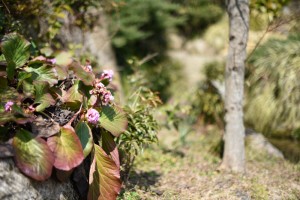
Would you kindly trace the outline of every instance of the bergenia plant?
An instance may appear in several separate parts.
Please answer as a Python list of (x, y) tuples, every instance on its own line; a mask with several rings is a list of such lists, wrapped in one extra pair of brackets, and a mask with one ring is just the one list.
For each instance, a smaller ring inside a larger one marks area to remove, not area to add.
[(18, 34), (13, 33), (4, 36), (1, 43), (0, 68), (0, 144), (1, 148), (0, 157), (13, 156), (16, 164), (22, 173), (36, 180), (41, 181), (48, 179), (55, 170), (59, 180), (65, 180), (65, 176), (69, 175), (80, 165), (84, 162), (89, 164), (89, 175), (85, 175), (89, 185), (87, 199), (116, 199), (121, 187), (120, 174), (120, 164), (118, 151), (114, 139), (126, 130), (127, 124), (126, 114), (114, 101), (113, 92), (109, 86), (113, 77), (113, 70), (104, 70), (102, 74), (94, 74), (90, 63), (81, 64), (69, 56), (66, 52), (54, 53), (50, 51), (41, 51), (41, 55), (34, 57), (30, 55), (30, 43)]

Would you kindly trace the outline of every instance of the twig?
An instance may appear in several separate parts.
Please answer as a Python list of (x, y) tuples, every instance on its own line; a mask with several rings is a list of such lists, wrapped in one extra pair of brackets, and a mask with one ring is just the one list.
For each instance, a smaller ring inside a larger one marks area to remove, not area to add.
[(138, 65), (141, 65), (147, 62), (158, 55), (158, 53), (155, 53), (148, 55), (142, 59), (142, 60), (138, 62)]
[(4, 1), (5, 0), (2, 0), (2, 2), (9, 14), (10, 14), (10, 11)]

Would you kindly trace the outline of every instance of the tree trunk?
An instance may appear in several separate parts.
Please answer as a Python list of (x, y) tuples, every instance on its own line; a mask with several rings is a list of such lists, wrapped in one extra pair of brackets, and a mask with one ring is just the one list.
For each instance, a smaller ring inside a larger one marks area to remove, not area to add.
[(229, 47), (225, 75), (225, 121), (226, 125), (225, 127), (224, 142), (225, 142), (223, 158), (221, 169), (224, 169), (236, 172), (243, 172), (245, 169), (245, 150), (244, 146), (245, 130), (243, 122), (243, 106), (244, 84), (244, 74), (246, 54), (246, 48), (248, 39), (249, 23), (249, 0), (227, 0), (227, 10), (229, 17), (230, 28), (229, 37)]

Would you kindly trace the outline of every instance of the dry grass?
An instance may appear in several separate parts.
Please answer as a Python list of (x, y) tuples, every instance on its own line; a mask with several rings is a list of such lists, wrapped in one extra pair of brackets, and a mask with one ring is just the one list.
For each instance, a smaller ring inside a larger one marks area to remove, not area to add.
[(188, 136), (186, 145), (180, 145), (178, 141), (178, 133), (171, 131), (164, 131), (160, 133), (160, 145), (148, 148), (137, 160), (128, 186), (120, 199), (132, 200), (143, 199), (189, 200), (208, 199), (206, 200), (229, 199), (260, 199), (285, 199), (300, 199), (300, 164), (296, 165), (283, 160), (277, 160), (257, 150), (247, 148), (247, 170), (245, 174), (238, 174), (219, 172), (217, 169), (221, 161), (216, 152), (215, 148), (220, 140), (220, 136), (212, 130), (205, 133), (193, 133)]

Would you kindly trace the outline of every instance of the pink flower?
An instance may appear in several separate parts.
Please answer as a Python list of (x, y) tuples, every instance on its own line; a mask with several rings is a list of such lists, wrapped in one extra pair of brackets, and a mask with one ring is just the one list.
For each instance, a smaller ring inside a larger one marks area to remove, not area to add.
[(8, 112), (12, 110), (12, 105), (13, 107), (14, 103), (15, 102), (9, 101), (5, 104), (5, 111)]
[(83, 69), (87, 72), (92, 72), (92, 66), (89, 64), (85, 65), (87, 66), (83, 66)]
[(86, 116), (89, 123), (96, 124), (98, 123), (100, 115), (98, 111), (92, 108), (90, 108), (87, 112)]
[(48, 59), (46, 60), (52, 64), (56, 64), (57, 60), (56, 62), (56, 58), (51, 58), (53, 59)]
[(101, 77), (102, 81), (104, 79), (108, 79), (111, 83), (114, 74), (113, 70), (103, 70), (103, 74), (102, 72)]
[(113, 101), (114, 99), (114, 98), (109, 90), (108, 90), (103, 94), (102, 103), (103, 105), (107, 105)]
[(96, 83), (95, 86), (97, 89), (100, 89), (105, 87), (103, 83), (99, 82), (100, 83)]

